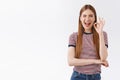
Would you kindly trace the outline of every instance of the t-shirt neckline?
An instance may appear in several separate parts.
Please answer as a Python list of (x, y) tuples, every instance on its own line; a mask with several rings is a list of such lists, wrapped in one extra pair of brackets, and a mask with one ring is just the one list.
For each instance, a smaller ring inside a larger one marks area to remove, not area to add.
[(90, 34), (94, 34), (92, 32), (86, 33), (88, 32), (82, 32), (85, 34), (89, 35)]

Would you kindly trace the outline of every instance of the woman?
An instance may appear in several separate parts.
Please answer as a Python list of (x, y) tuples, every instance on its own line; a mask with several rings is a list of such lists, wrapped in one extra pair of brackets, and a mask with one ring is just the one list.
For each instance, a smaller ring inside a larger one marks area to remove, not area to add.
[(108, 45), (107, 34), (104, 30), (103, 32), (103, 27), (105, 23), (105, 21), (104, 20), (100, 18), (97, 20), (97, 17), (95, 9), (93, 6), (88, 4), (89, 5), (85, 5), (81, 8), (80, 12), (78, 28), (78, 32), (75, 32), (71, 34), (69, 38), (68, 59), (68, 63), (70, 66), (74, 66), (73, 71), (73, 73), (71, 77), (71, 80), (101, 80), (101, 74), (100, 76), (101, 70), (101, 65), (108, 67), (108, 63), (106, 59), (107, 59), (108, 54), (107, 49)]

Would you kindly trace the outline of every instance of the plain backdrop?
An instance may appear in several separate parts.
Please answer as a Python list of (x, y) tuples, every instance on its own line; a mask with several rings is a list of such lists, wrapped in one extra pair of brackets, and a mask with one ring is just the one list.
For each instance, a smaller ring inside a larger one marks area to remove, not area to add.
[(120, 36), (119, 38), (120, 32), (120, 24), (119, 26), (120, 20), (119, 22), (120, 16), (120, 4), (119, 6), (120, 1), (118, 0), (1, 0), (0, 3), (0, 80), (70, 80), (70, 79), (72, 72), (73, 67), (68, 66), (67, 61), (68, 39), (70, 34), (77, 31), (78, 25), (78, 19), (80, 8), (85, 4), (90, 4), (94, 6), (97, 12), (97, 15), (104, 18), (106, 22), (104, 29), (107, 32), (108, 36), (108, 41), (109, 45), (108, 50), (109, 54), (108, 58), (109, 64), (109, 68), (102, 67), (102, 80), (115, 80), (119, 79), (119, 72), (120, 62), (119, 64), (120, 56)]

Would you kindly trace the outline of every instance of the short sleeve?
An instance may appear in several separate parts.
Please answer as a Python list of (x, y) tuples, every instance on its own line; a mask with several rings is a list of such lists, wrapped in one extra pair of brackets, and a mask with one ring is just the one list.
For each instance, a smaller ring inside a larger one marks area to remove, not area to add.
[(76, 47), (76, 43), (77, 35), (76, 33), (72, 33), (69, 37), (69, 40), (68, 47)]
[(103, 32), (105, 44), (105, 45), (108, 49), (108, 37), (106, 32)]

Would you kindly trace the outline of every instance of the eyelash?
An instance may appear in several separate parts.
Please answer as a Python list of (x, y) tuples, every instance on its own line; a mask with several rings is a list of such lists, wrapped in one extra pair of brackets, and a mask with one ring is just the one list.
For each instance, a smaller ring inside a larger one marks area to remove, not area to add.
[[(89, 15), (89, 17), (93, 17), (93, 15)], [(83, 17), (86, 17), (86, 15), (83, 15)]]
[(90, 17), (93, 17), (93, 15), (90, 15)]

